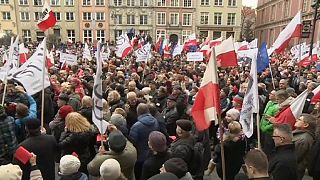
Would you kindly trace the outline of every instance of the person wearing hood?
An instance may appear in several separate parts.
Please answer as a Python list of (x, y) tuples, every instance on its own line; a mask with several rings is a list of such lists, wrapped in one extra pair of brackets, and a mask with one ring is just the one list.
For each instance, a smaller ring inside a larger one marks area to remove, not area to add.
[(130, 139), (132, 140), (136, 147), (137, 148), (138, 156), (137, 162), (135, 166), (135, 171), (136, 179), (140, 179), (142, 167), (143, 163), (147, 157), (147, 156), (149, 149), (148, 142), (149, 134), (153, 131), (159, 130), (159, 124), (157, 120), (151, 115), (147, 104), (143, 103), (140, 103), (137, 107), (137, 113), (138, 117), (137, 119), (138, 121), (131, 127), (129, 135)]
[(298, 180), (302, 180), (303, 177), (305, 173), (305, 169), (307, 168), (310, 151), (312, 147), (315, 140), (316, 118), (309, 114), (302, 114), (299, 119), (295, 122), (295, 128), (296, 128), (293, 132), (293, 140), (295, 147), (295, 151), (297, 159), (298, 169), (297, 173), (298, 177)]

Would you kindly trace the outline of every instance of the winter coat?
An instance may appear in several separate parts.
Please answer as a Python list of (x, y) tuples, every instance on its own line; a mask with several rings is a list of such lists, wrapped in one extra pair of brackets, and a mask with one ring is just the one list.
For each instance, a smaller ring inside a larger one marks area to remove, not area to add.
[[(49, 88), (47, 88), (45, 89), (45, 93), (44, 100), (45, 98), (44, 105), (44, 122), (45, 124), (49, 124), (49, 122), (53, 119), (55, 114), (54, 110), (53, 101), (51, 96), (51, 92)], [(35, 101), (36, 101), (37, 107), (37, 115), (38, 119), (41, 119), (42, 103), (42, 93), (40, 92), (33, 96)]]
[(13, 153), (16, 148), (18, 144), (15, 133), (15, 125), (14, 120), (11, 116), (7, 116), (7, 114), (6, 113), (2, 113), (0, 116), (0, 161), (0, 165), (8, 164), (11, 161)]
[(72, 106), (72, 107), (75, 112), (80, 110), (81, 106), (81, 99), (79, 94), (74, 93), (69, 95), (69, 99), (68, 104)]
[(180, 180), (193, 180), (192, 175), (191, 176), (190, 172), (188, 172), (185, 174), (186, 175), (179, 179)]
[(320, 177), (320, 140), (316, 140), (316, 141), (313, 146), (310, 152), (308, 168), (308, 172), (310, 176), (311, 176), (315, 179), (319, 179)]
[(92, 107), (82, 107), (79, 112), (82, 116), (83, 116), (88, 120), (90, 124), (93, 124), (92, 117)]
[[(30, 136), (18, 145), (23, 147), (30, 152), (32, 152), (37, 155), (37, 165), (39, 168), (41, 172), (42, 176), (44, 180), (54, 180), (55, 178), (55, 153), (56, 155), (58, 149), (57, 144), (57, 143), (54, 137), (50, 135), (44, 135), (39, 133), (39, 134), (35, 136)], [(21, 163), (21, 162), (14, 158), (13, 160), (13, 164), (18, 164), (22, 170), (23, 172), (22, 180), (26, 180), (30, 179), (30, 175), (31, 167), (29, 162), (25, 165)]]
[[(266, 106), (263, 113), (264, 115), (268, 115), (272, 117), (275, 117), (279, 110), (279, 108), (278, 104), (272, 101), (269, 101)], [(263, 117), (262, 116), (260, 124), (260, 128), (262, 132), (267, 134), (272, 135), (273, 131), (273, 124), (267, 120)]]
[(195, 138), (191, 135), (189, 137), (183, 138), (179, 138), (175, 140), (177, 141), (172, 142), (172, 143), (169, 149), (172, 154), (172, 157), (175, 157), (183, 159), (187, 164), (189, 168), (190, 169), (192, 161), (193, 152), (193, 148), (196, 142)]
[(118, 153), (111, 151), (109, 151), (105, 154), (98, 153), (94, 158), (87, 166), (88, 171), (90, 175), (95, 176), (100, 176), (100, 172), (99, 169), (102, 163), (106, 160), (111, 158), (115, 159), (119, 162), (121, 169), (121, 170), (125, 177), (129, 180), (135, 179), (134, 178), (134, 168), (137, 158), (137, 152), (135, 148), (131, 142), (127, 140), (127, 143), (125, 148), (122, 153)]
[(118, 101), (110, 102), (109, 103), (111, 115), (115, 110), (117, 108), (123, 108), (124, 103), (120, 100), (116, 100)]
[(302, 180), (303, 177), (305, 173), (305, 169), (307, 168), (310, 154), (314, 141), (314, 136), (313, 134), (308, 132), (309, 131), (296, 130), (294, 131), (293, 132), (293, 140), (295, 147), (295, 151), (297, 159), (298, 169), (297, 173), (298, 177), (298, 180)]
[(137, 113), (137, 104), (134, 106), (130, 105), (129, 112), (128, 110), (126, 119), (127, 123), (127, 128), (130, 130), (133, 125), (137, 122), (137, 116), (138, 118)]
[(166, 126), (164, 117), (163, 116), (158, 110), (157, 112), (152, 116), (156, 118), (159, 124), (159, 131), (165, 135), (167, 142), (168, 146), (170, 144), (172, 140), (171, 139), (169, 136)]
[(176, 134), (176, 122), (179, 118), (179, 115), (176, 108), (171, 109), (165, 108), (162, 113), (163, 117), (164, 117), (167, 131), (170, 136), (175, 136)]
[(286, 145), (278, 146), (270, 157), (269, 160), (269, 174), (272, 176), (273, 180), (280, 180), (289, 179), (296, 180), (297, 178), (297, 164), (295, 151), (294, 146), (294, 144), (288, 144)]
[(137, 147), (138, 158), (137, 162), (143, 162), (146, 158), (149, 150), (148, 141), (149, 135), (152, 131), (156, 131), (159, 130), (159, 124), (158, 122), (151, 114), (147, 113), (148, 114), (143, 114), (139, 116), (138, 115), (138, 120), (131, 128), (129, 135), (130, 139), (132, 140), (135, 145), (136, 149)]
[(59, 174), (60, 178), (59, 180), (88, 180), (88, 176), (86, 174), (79, 172), (77, 172), (77, 173), (69, 175), (60, 175)]
[(166, 160), (167, 161), (170, 157), (170, 153), (166, 151), (167, 152), (156, 153), (158, 154), (152, 154), (154, 153), (150, 151), (150, 152), (147, 158), (144, 163), (142, 168), (142, 172), (141, 179), (148, 179), (153, 176), (160, 173), (160, 169)]

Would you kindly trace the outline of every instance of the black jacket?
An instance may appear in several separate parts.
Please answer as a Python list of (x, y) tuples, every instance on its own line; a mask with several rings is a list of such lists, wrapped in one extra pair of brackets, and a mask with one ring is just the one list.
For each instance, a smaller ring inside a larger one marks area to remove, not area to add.
[(276, 147), (275, 151), (272, 153), (269, 159), (269, 174), (273, 176), (273, 180), (278, 180), (289, 179), (296, 180), (297, 178), (297, 164), (295, 152), (295, 148), (294, 144), (287, 144), (289, 145), (284, 145)]
[(90, 123), (91, 124), (93, 124), (92, 117), (92, 107), (82, 107), (79, 112), (79, 113), (87, 119)]
[(149, 155), (145, 161), (143, 165), (141, 179), (143, 180), (148, 179), (153, 176), (160, 173), (160, 169), (164, 163), (164, 162), (170, 158), (170, 154), (169, 152), (165, 152), (159, 153), (155, 155), (150, 151)]

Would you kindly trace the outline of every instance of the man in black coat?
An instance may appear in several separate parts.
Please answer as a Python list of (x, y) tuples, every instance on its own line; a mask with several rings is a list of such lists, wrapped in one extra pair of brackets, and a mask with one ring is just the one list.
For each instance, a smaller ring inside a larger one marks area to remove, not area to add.
[(273, 176), (273, 180), (278, 180), (289, 179), (296, 180), (297, 178), (297, 164), (295, 152), (294, 145), (292, 142), (293, 134), (292, 136), (292, 131), (290, 126), (286, 124), (282, 124), (278, 125), (275, 125), (274, 128), (273, 135), (272, 137), (275, 143), (275, 150), (271, 155), (269, 159), (269, 174)]
[(179, 118), (179, 115), (176, 108), (176, 101), (177, 101), (176, 97), (172, 96), (169, 96), (167, 100), (167, 107), (163, 110), (162, 114), (165, 120), (165, 122), (168, 134), (171, 136), (175, 136), (176, 134), (176, 122)]
[[(27, 139), (22, 142), (18, 145), (23, 147), (30, 152), (32, 152), (37, 155), (37, 164), (40, 170), (44, 180), (54, 180), (55, 178), (55, 153), (56, 155), (58, 149), (56, 141), (54, 137), (50, 135), (42, 134), (41, 135), (40, 126), (40, 121), (36, 119), (33, 120), (26, 123), (26, 127), (28, 135)], [(23, 175), (22, 180), (26, 180), (30, 179), (30, 175), (31, 165), (28, 163), (24, 165), (16, 159), (14, 157), (13, 162), (14, 164), (18, 164), (23, 171)]]

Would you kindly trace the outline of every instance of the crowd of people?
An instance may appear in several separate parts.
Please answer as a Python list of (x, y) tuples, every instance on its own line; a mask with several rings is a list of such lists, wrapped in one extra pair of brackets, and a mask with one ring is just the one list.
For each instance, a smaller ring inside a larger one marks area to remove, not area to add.
[[(184, 54), (168, 59), (162, 58), (157, 52), (153, 52), (153, 57), (147, 62), (136, 62), (133, 54), (123, 59), (117, 58), (112, 50), (109, 60), (103, 62), (102, 76), (103, 92), (103, 119), (110, 123), (105, 134), (100, 134), (92, 119), (92, 96), (96, 66), (95, 57), (91, 61), (82, 58), (83, 46), (79, 43), (65, 45), (60, 49), (54, 50), (55, 66), (49, 69), (51, 86), (45, 89), (44, 107), (42, 107), (42, 92), (29, 96), (19, 82), (12, 80), (7, 81), (6, 94), (3, 95), (4, 83), (1, 84), (1, 98), (4, 98), (4, 105), (0, 107), (0, 179), (47, 180), (55, 179), (57, 175), (62, 180), (85, 180), (91, 177), (98, 177), (102, 180), (123, 180), (170, 179), (193, 180), (203, 179), (215, 170), (221, 179), (225, 168), (226, 180), (245, 179), (301, 180), (307, 173), (316, 180), (320, 179), (320, 138), (319, 134), (320, 112), (320, 101), (311, 101), (313, 95), (312, 90), (316, 88), (320, 82), (320, 70), (317, 63), (305, 68), (289, 64), (290, 53), (274, 55), (271, 66), (258, 75), (258, 85), (261, 122), (252, 137), (248, 138), (244, 135), (239, 121), (244, 96), (248, 87), (249, 66), (222, 69), (218, 70), (222, 124), (222, 130), (212, 123), (209, 129), (199, 132), (195, 127), (191, 113), (191, 109), (199, 89), (206, 66), (205, 62), (188, 63)], [(309, 92), (301, 117), (297, 119), (294, 128), (286, 124), (274, 124), (274, 117), (284, 109), (304, 90)], [(78, 55), (78, 65), (62, 66), (59, 60), (59, 52), (66, 52)], [(19, 155), (21, 148), (31, 157), (24, 163)], [(261, 131), (262, 150), (257, 149), (257, 130)], [(43, 128), (40, 121), (42, 109), (44, 113)], [(57, 173), (54, 169), (57, 162), (59, 167)], [(224, 159), (220, 154), (224, 150)], [(33, 52), (30, 45), (30, 55)]]

